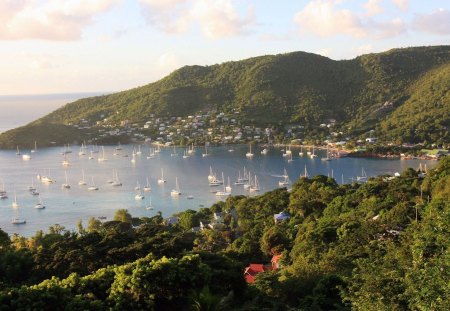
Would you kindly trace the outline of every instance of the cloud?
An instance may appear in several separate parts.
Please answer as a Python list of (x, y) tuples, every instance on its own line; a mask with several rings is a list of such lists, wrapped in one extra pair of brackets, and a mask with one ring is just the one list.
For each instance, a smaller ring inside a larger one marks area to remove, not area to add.
[(71, 0), (67, 1), (47, 0), (38, 1), (32, 0), (3, 0), (0, 4), (0, 20), (2, 20), (0, 27), (0, 40), (40, 39), (49, 40), (57, 40), (61, 41), (74, 40), (81, 38), (83, 28), (92, 23), (94, 15), (105, 11), (118, 2), (120, 0)]
[(148, 22), (168, 33), (181, 33), (186, 32), (194, 25), (198, 25), (201, 31), (205, 37), (214, 39), (219, 38), (236, 36), (246, 34), (251, 26), (255, 21), (254, 13), (252, 7), (248, 7), (247, 11), (244, 15), (239, 13), (231, 0), (171, 0), (167, 1), (159, 0), (139, 0)]
[(450, 34), (450, 11), (445, 9), (440, 9), (434, 12), (426, 14), (419, 14), (415, 16), (412, 23), (414, 29), (418, 31), (431, 33), (441, 35), (446, 35)]
[(328, 0), (316, 0), (308, 3), (304, 8), (304, 9), (296, 13), (294, 17), (294, 22), (299, 25), (302, 32), (310, 32), (323, 37), (331, 36), (339, 34), (345, 34), (354, 37), (362, 37), (367, 35), (367, 31), (363, 26), (361, 20), (353, 13), (350, 10), (344, 9), (339, 10), (335, 8), (335, 2)]
[(367, 3), (363, 4), (363, 6), (367, 11), (368, 16), (374, 16), (384, 12), (384, 10), (382, 6), (381, 8), (380, 1), (382, 0), (369, 0)]
[[(294, 22), (300, 27), (300, 31), (304, 33), (311, 33), (323, 37), (329, 37), (339, 35), (345, 35), (356, 38), (371, 37), (378, 39), (397, 36), (407, 31), (407, 27), (401, 18), (397, 18), (389, 21), (377, 21), (369, 17), (363, 18), (349, 10), (345, 9), (340, 9), (336, 7), (340, 2), (331, 0), (316, 0), (310, 2), (300, 11), (295, 14), (294, 18)], [(377, 6), (379, 1), (368, 1), (365, 5), (369, 13), (381, 12), (382, 8)]]
[(403, 11), (407, 11), (409, 8), (409, 0), (392, 0), (392, 1), (399, 9)]

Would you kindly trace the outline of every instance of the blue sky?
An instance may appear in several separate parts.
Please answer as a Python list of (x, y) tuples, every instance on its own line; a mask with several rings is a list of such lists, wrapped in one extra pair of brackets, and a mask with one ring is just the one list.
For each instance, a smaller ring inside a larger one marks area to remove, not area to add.
[(320, 54), (335, 59), (349, 59), (365, 53), (378, 52), (398, 47), (450, 44), (450, 0), (316, 0), (312, 1), (266, 0), (38, 0), (1, 0), (0, 5), (0, 95), (11, 94), (35, 94), (98, 91), (117, 91), (131, 88), (155, 81), (184, 65), (208, 65), (260, 55), (304, 51)]

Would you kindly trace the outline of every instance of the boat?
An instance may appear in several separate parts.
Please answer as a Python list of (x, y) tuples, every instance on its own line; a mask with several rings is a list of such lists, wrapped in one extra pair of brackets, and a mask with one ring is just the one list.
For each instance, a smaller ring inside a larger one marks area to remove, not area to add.
[(293, 158), (293, 154), (291, 153), (288, 154), (288, 158), (287, 162), (290, 163), (294, 161)]
[(245, 190), (249, 190), (252, 186), (252, 181), (251, 176), (249, 171), (248, 175), (248, 179), (245, 182), (243, 186)]
[(148, 176), (146, 179), (146, 184), (143, 188), (144, 192), (148, 192), (151, 191), (151, 185), (150, 187)]
[(251, 144), (249, 144), (249, 150), (246, 154), (246, 158), (251, 159), (253, 158), (254, 154), (252, 152), (251, 148)]
[(107, 161), (107, 159), (105, 155), (105, 151), (103, 146), (101, 147), (102, 149), (102, 156), (97, 158), (98, 162), (102, 162)]
[(31, 155), (29, 154), (24, 154), (23, 153), (22, 158), (24, 161), (28, 161), (31, 160)]
[(119, 179), (118, 175), (117, 170), (113, 169), (113, 182), (110, 184), (115, 187), (120, 186), (122, 186), (122, 184)]
[(87, 158), (90, 160), (94, 159), (93, 154), (95, 152), (91, 151), (90, 152), (90, 156)]
[(34, 180), (32, 177), (32, 182), (30, 186), (28, 186), (28, 190), (31, 191), (29, 192), (36, 191), (36, 189), (34, 185)]
[(175, 189), (172, 189), (171, 191), (171, 195), (172, 197), (176, 197), (182, 194), (181, 193), (181, 192), (179, 188), (177, 176), (175, 180), (176, 181), (175, 184)]
[(18, 145), (16, 147), (16, 155), (21, 155)]
[(208, 177), (208, 182), (210, 182), (216, 179), (216, 177), (213, 171), (211, 165), (210, 167), (210, 171)]
[(230, 183), (230, 179), (228, 175), (228, 182), (226, 188), (225, 186), (225, 191), (227, 192), (231, 192), (232, 190), (231, 184)]
[(65, 166), (69, 166), (70, 164), (70, 162), (67, 157), (67, 154), (64, 154), (64, 160), (62, 161), (62, 165)]
[(306, 163), (304, 169), (304, 174), (299, 177), (309, 178), (309, 175), (307, 170)]
[(194, 199), (194, 196), (193, 195), (189, 195), (188, 194), (187, 199), (192, 200), (190, 199)]
[(31, 153), (33, 153), (37, 152), (37, 143), (35, 140), (34, 145), (34, 149), (31, 150)]
[(327, 150), (326, 157), (321, 158), (322, 161), (331, 161), (332, 159), (330, 155), (329, 148), (328, 144), (327, 146)]
[(82, 145), (80, 147), (80, 151), (78, 153), (79, 156), (82, 156), (86, 154), (85, 151), (86, 147), (83, 142)]
[(13, 224), (17, 225), (22, 224), (26, 224), (26, 220), (25, 219), (17, 218), (13, 218), (11, 222)]
[(62, 188), (65, 189), (70, 189), (71, 187), (69, 183), (68, 182), (67, 171), (65, 171), (65, 183), (62, 184)]
[(141, 155), (142, 154), (141, 150), (141, 146), (139, 144), (138, 147), (138, 152), (137, 150), (136, 155)]
[(149, 153), (147, 157), (147, 159), (153, 159), (155, 156), (155, 152), (154, 148), (149, 148)]
[(12, 207), (15, 208), (19, 208), (19, 203), (18, 205), (16, 193), (14, 190), (14, 199), (12, 203)]
[(299, 156), (302, 157), (304, 156), (303, 150), (301, 145), (301, 151), (300, 149)]
[(85, 176), (84, 169), (82, 169), (82, 178), (78, 183), (78, 185), (86, 185)]
[(173, 146), (173, 152), (171, 153), (171, 157), (175, 157), (179, 155), (178, 154), (176, 151), (175, 146)]
[(136, 191), (140, 190), (140, 185), (139, 181), (137, 181), (136, 186), (134, 188), (135, 192)]
[(190, 156), (191, 155), (195, 154), (195, 151), (193, 143), (192, 143), (190, 148), (188, 148), (187, 152)]
[(281, 187), (285, 187), (289, 185), (290, 183), (289, 177), (286, 170), (285, 168), (282, 176), (284, 178), (278, 182), (278, 185)]
[(92, 182), (91, 187), (90, 185), (87, 189), (90, 191), (95, 191), (99, 190), (99, 188), (95, 186), (94, 179), (92, 175), (91, 182)]
[(268, 150), (269, 149), (265, 148), (261, 151), (261, 155), (267, 155), (268, 154)]
[(207, 146), (205, 143), (205, 153), (202, 153), (202, 157), (208, 157), (209, 156), (207, 148)]
[(54, 182), (50, 177), (46, 176), (42, 176), (40, 180), (42, 181), (40, 182), (47, 183), (52, 183)]
[(259, 192), (261, 190), (260, 187), (258, 180), (256, 175), (255, 175), (253, 184), (250, 186), (249, 191), (252, 192)]
[(134, 151), (132, 154), (131, 164), (132, 162), (134, 164), (136, 161), (135, 156), (136, 158), (136, 154)]
[(157, 147), (157, 149), (153, 152), (157, 153), (160, 153), (161, 149), (160, 150), (160, 145), (158, 142)]
[(288, 155), (292, 154), (291, 147), (291, 146), (289, 143), (287, 150), (286, 151), (287, 156)]
[(146, 210), (153, 210), (154, 208), (152, 205), (151, 197), (149, 195), (149, 203), (146, 208)]
[(140, 190), (139, 193), (136, 194), (134, 198), (136, 199), (134, 200), (143, 200), (144, 198), (145, 197), (141, 194)]
[(190, 154), (193, 154), (188, 152), (191, 150), (185, 150), (183, 156), (182, 155), (183, 159), (185, 159), (190, 158)]
[(357, 180), (358, 182), (362, 182), (362, 183), (367, 181), (367, 177), (368, 178), (366, 173), (363, 167), (362, 170), (361, 176), (357, 176)]
[(35, 196), (39, 195), (39, 192), (35, 191), (31, 191), (31, 195)]
[(122, 148), (120, 143), (119, 141), (117, 147), (115, 147), (115, 150), (122, 150)]
[(243, 185), (244, 183), (244, 182), (241, 176), (241, 172), (239, 170), (238, 173), (238, 177), (236, 181), (233, 183), (236, 185)]
[(36, 209), (44, 209), (46, 207), (42, 202), (41, 196), (39, 194), (39, 199), (38, 203), (33, 207)]
[(161, 170), (161, 176), (158, 180), (158, 182), (157, 180), (158, 184), (162, 184), (166, 183), (166, 180), (164, 178), (164, 173), (162, 168)]
[(315, 153), (314, 144), (312, 147), (312, 153), (310, 154), (310, 158), (316, 158), (317, 156)]
[[(214, 194), (217, 196), (229, 196), (231, 195), (231, 186), (229, 186), (229, 189), (230, 191), (227, 191), (227, 186), (226, 188), (224, 184), (224, 188), (223, 191), (219, 191)], [(224, 179), (224, 176), (222, 171), (222, 179)]]

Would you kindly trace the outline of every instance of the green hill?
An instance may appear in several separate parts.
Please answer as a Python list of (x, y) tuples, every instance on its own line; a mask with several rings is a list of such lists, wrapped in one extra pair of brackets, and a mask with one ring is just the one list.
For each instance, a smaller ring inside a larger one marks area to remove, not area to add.
[[(368, 129), (378, 128), (380, 135), (395, 139), (411, 124), (407, 112), (414, 106), (423, 106), (419, 101), (430, 106), (426, 114), (433, 115), (442, 111), (431, 103), (442, 97), (442, 105), (448, 104), (448, 85), (440, 80), (446, 77), (450, 60), (450, 46), (436, 46), (395, 49), (381, 53), (363, 55), (351, 60), (336, 61), (314, 54), (302, 52), (263, 56), (210, 66), (185, 66), (156, 82), (144, 86), (113, 94), (82, 99), (67, 105), (32, 123), (35, 127), (44, 124), (72, 124), (83, 118), (93, 123), (105, 116), (114, 121), (127, 120), (134, 122), (142, 122), (152, 114), (159, 116), (183, 116), (211, 109), (227, 112), (237, 110), (245, 121), (251, 124), (272, 124), (295, 123), (307, 126), (314, 126), (331, 118), (336, 119), (343, 129), (350, 128), (352, 133), (362, 133)], [(0, 147), (10, 147), (27, 140), (13, 129), (14, 135), (8, 133), (0, 136)], [(407, 138), (416, 140), (437, 135), (414, 133)], [(448, 124), (449, 116), (444, 114), (439, 125)], [(59, 142), (59, 134), (55, 132), (51, 140)], [(392, 103), (389, 107), (383, 106), (386, 102)], [(393, 125), (396, 131), (388, 132)], [(12, 136), (18, 141), (10, 141)]]

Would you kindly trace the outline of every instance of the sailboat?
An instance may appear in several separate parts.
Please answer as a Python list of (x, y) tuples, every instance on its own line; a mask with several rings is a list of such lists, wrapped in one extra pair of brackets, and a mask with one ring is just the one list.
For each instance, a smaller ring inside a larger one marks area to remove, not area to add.
[(330, 153), (329, 151), (329, 147), (327, 144), (327, 150), (326, 157), (321, 158), (322, 161), (331, 161)]
[(195, 152), (193, 143), (192, 143), (190, 148), (188, 148), (187, 152), (189, 155), (193, 155)]
[(153, 210), (154, 208), (152, 205), (151, 196), (149, 196), (149, 203), (146, 208), (146, 210)]
[(16, 155), (21, 155), (18, 145), (16, 147)]
[[(216, 196), (229, 196), (231, 195), (231, 186), (229, 186), (229, 189), (230, 191), (227, 191), (226, 186), (225, 188), (225, 184), (224, 187), (223, 191), (220, 191), (216, 192)], [(222, 180), (224, 179), (224, 175), (222, 171)]]
[(267, 155), (268, 151), (268, 150), (269, 149), (265, 148), (261, 151), (261, 155)]
[(207, 148), (207, 146), (205, 143), (205, 153), (202, 153), (202, 157), (208, 157), (209, 156)]
[(65, 171), (65, 183), (62, 184), (62, 188), (65, 189), (70, 189), (71, 187), (69, 183), (68, 182), (67, 171)]
[(256, 192), (260, 191), (260, 186), (256, 175), (255, 174), (254, 181), (254, 182), (252, 186), (250, 186), (249, 191), (252, 192)]
[(179, 190), (178, 180), (176, 176), (176, 178), (175, 189), (172, 189), (171, 191), (171, 195), (172, 197), (176, 197), (180, 195), (181, 195), (180, 188)]
[(304, 174), (299, 177), (309, 178), (309, 175), (307, 170), (306, 163), (304, 169)]
[(31, 150), (31, 153), (37, 152), (37, 143), (35, 140), (34, 145), (34, 149)]
[(44, 209), (46, 207), (42, 202), (41, 196), (39, 194), (39, 199), (38, 203), (33, 207), (36, 209)]
[(227, 192), (231, 192), (232, 190), (232, 188), (230, 182), (230, 178), (228, 175), (228, 182), (226, 188), (225, 186), (225, 191)]
[(36, 191), (36, 189), (34, 185), (34, 180), (32, 177), (32, 181), (30, 186), (28, 186), (28, 190), (31, 192)]
[(286, 149), (286, 154), (290, 155), (291, 153), (292, 155), (291, 146), (289, 143), (287, 150)]
[(117, 147), (115, 147), (115, 150), (122, 150), (122, 148), (120, 143), (119, 141)]
[(233, 183), (236, 185), (243, 185), (244, 183), (243, 178), (242, 180), (240, 169), (238, 172), (238, 177), (236, 181)]
[(164, 176), (163, 169), (161, 169), (161, 176), (158, 180), (158, 182), (157, 180), (158, 184), (162, 184), (166, 183), (166, 179), (165, 181)]
[(362, 170), (361, 176), (357, 176), (357, 181), (360, 182), (366, 182), (367, 180), (367, 175), (363, 167)]
[(314, 146), (313, 144), (312, 149), (312, 153), (310, 154), (310, 158), (316, 158), (317, 156), (315, 153)]
[(87, 158), (90, 160), (94, 159), (93, 154), (94, 153), (91, 149), (90, 154), (91, 155)]
[(155, 152), (154, 148), (149, 148), (149, 156), (148, 154), (147, 159), (153, 159), (155, 156)]
[(78, 183), (78, 185), (86, 185), (85, 176), (84, 169), (82, 169), (82, 178)]
[(303, 150), (301, 145), (301, 151), (300, 149), (299, 156), (302, 157), (304, 156)]
[(254, 155), (252, 152), (251, 148), (251, 144), (249, 144), (249, 150), (246, 154), (246, 156), (248, 159), (252, 159)]
[(16, 193), (14, 190), (14, 199), (12, 203), (12, 207), (15, 208), (19, 208), (19, 203), (18, 205)]
[(95, 186), (94, 179), (92, 175), (91, 179), (92, 185), (87, 188), (89, 191), (94, 191), (99, 190), (99, 188)]
[(243, 186), (245, 190), (249, 190), (252, 186), (252, 180), (250, 172), (248, 172), (248, 179), (246, 179), (246, 181)]
[(139, 188), (139, 194), (138, 192), (135, 196), (135, 200), (143, 200), (144, 198), (144, 197), (141, 192)]
[(119, 179), (118, 176), (117, 170), (113, 169), (113, 182), (110, 184), (115, 187), (120, 186), (122, 186), (122, 184)]
[(191, 158), (190, 157), (189, 153), (190, 154), (192, 154), (188, 152), (191, 150), (185, 150), (183, 156), (182, 155), (183, 159)]
[(135, 156), (136, 158), (136, 154), (134, 151), (132, 154), (131, 164), (132, 162), (134, 164), (136, 161)]
[(160, 153), (161, 149), (160, 148), (160, 143), (157, 143), (157, 149), (153, 152), (158, 153)]
[(62, 161), (62, 165), (65, 166), (69, 166), (70, 164), (70, 162), (68, 158), (67, 159), (67, 154), (64, 154), (64, 160)]
[(135, 190), (137, 191), (140, 190), (141, 186), (140, 188), (140, 184), (138, 180), (134, 189)]
[(293, 154), (291, 153), (288, 154), (288, 158), (287, 162), (290, 163), (294, 161), (293, 158)]
[(288, 186), (290, 183), (289, 177), (287, 173), (286, 169), (284, 169), (284, 172), (282, 176), (283, 178), (283, 180), (280, 180), (278, 183), (279, 186), (282, 187)]
[(141, 155), (142, 154), (141, 150), (141, 146), (139, 144), (138, 147), (138, 152), (137, 150), (136, 155)]
[(98, 157), (98, 161), (101, 162), (107, 161), (107, 159), (105, 155), (105, 151), (103, 145), (102, 148), (102, 156), (100, 157)]
[(171, 157), (175, 157), (179, 155), (178, 154), (176, 151), (175, 146), (173, 146), (173, 152), (171, 153)]
[(148, 192), (151, 191), (151, 185), (150, 187), (148, 176), (146, 179), (146, 184), (143, 188), (144, 192)]
[(31, 155), (29, 154), (23, 154), (22, 157), (23, 160), (26, 161), (31, 160)]

